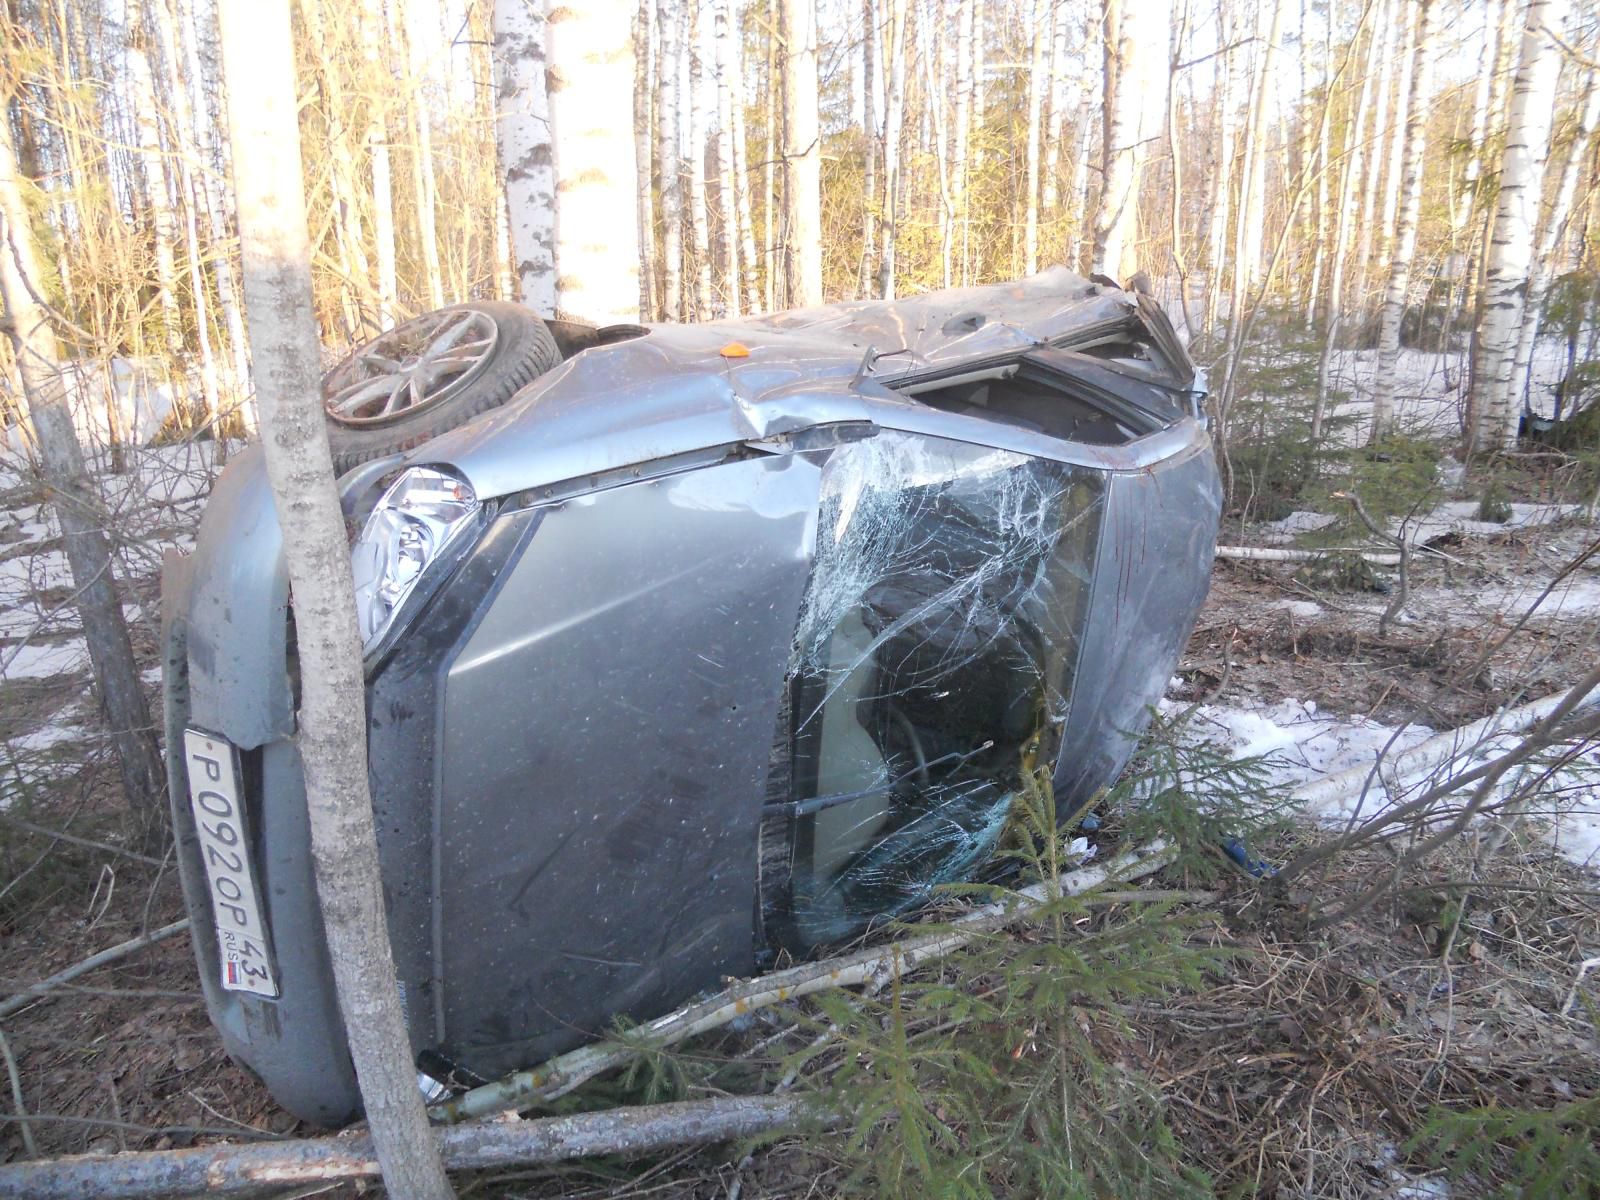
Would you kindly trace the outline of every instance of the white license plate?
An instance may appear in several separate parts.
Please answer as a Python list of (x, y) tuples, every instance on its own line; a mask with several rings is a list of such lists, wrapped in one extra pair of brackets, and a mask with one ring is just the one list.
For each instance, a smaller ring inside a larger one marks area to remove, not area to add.
[(193, 729), (185, 731), (185, 756), (191, 801), (219, 940), (221, 987), (275, 999), (279, 993), (261, 914), (259, 893), (253, 873), (241, 804), (237, 757), (234, 748), (225, 740)]

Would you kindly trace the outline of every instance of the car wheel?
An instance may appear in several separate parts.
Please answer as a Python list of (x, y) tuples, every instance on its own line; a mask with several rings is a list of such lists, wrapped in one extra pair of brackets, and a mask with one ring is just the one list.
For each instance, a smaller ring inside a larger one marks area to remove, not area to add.
[(377, 457), (408, 450), (506, 401), (528, 383), (560, 362), (561, 355), (545, 323), (529, 310), (507, 302), (483, 301), (450, 306), (409, 320), (365, 343), (323, 377), (321, 386), (334, 465), (338, 473)]

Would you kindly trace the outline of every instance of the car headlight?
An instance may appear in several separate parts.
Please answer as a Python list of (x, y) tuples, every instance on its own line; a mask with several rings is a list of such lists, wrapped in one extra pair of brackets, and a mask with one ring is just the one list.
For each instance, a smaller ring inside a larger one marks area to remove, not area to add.
[(365, 649), (370, 650), (380, 641), (425, 574), (465, 530), (476, 525), (482, 508), (470, 486), (462, 480), (433, 468), (408, 468), (387, 490), (374, 507), (351, 551), (359, 627)]

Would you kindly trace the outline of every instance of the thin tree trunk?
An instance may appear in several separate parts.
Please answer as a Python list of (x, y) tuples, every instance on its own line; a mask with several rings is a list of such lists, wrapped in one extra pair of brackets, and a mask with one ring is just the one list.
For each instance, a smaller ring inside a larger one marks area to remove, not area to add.
[(896, 258), (899, 220), (898, 203), (900, 188), (901, 143), (903, 134), (906, 66), (906, 0), (887, 0), (889, 6), (886, 68), (888, 82), (883, 140), (883, 244), (878, 293), (884, 300), (896, 297)]
[[(1390, 127), (1382, 213), (1377, 223), (1376, 259), (1379, 264), (1392, 259), (1392, 249), (1399, 236), (1401, 200), (1405, 181), (1405, 151), (1409, 138), (1412, 112), (1411, 103), (1420, 17), (1416, 10), (1420, 0), (1402, 0), (1397, 17), (1401, 24), (1401, 44), (1398, 80), (1396, 86), (1394, 118)], [(1368, 264), (1362, 263), (1364, 274)]]
[(974, 81), (973, 76), (974, 0), (958, 0), (956, 14), (956, 38), (954, 84), (953, 176), (952, 183), (953, 198), (959, 229), (960, 264), (959, 281), (963, 286), (971, 283), (969, 160)]
[(1534, 258), (1518, 334), (1511, 388), (1513, 403), (1530, 406), (1528, 397), (1532, 355), (1543, 313), (1543, 305), (1552, 279), (1557, 273), (1560, 244), (1568, 225), (1579, 173), (1600, 115), (1600, 72), (1592, 67), (1586, 74), (1576, 125), (1543, 234)]
[(438, 246), (436, 215), (436, 189), (432, 145), (431, 95), (427, 87), (426, 40), (419, 11), (422, 0), (393, 0), (399, 6), (408, 66), (406, 97), (414, 143), (411, 156), (414, 196), (417, 213), (419, 246), (422, 256), (427, 292), (432, 308), (443, 307), (445, 298)]
[(1217, 132), (1212, 164), (1212, 187), (1209, 216), (1207, 297), (1204, 309), (1204, 319), (1208, 336), (1216, 326), (1218, 306), (1223, 295), (1225, 278), (1227, 272), (1235, 131), (1235, 105), (1233, 88), (1235, 55), (1229, 47), (1232, 31), (1223, 6), (1218, 5), (1217, 38), (1221, 48), (1216, 64), (1216, 98), (1214, 124)]
[(737, 9), (729, 13), (732, 26), (730, 75), (731, 107), (733, 130), (734, 175), (736, 191), (735, 202), (741, 250), (740, 267), (744, 291), (746, 312), (758, 312), (762, 308), (758, 274), (751, 201), (751, 189), (745, 121), (745, 84), (742, 38)]
[(821, 241), (821, 153), (818, 105), (816, 0), (780, 0), (784, 57), (783, 82), (784, 146), (789, 302), (800, 307), (821, 304), (823, 297)]
[[(385, 112), (379, 98), (368, 99), (366, 140), (371, 161), (374, 253), (377, 269), (378, 321), (385, 328), (392, 326), (399, 318), (398, 285), (391, 161)], [(363, 0), (362, 26), (363, 30), (362, 47), (368, 77), (375, 80), (389, 76), (385, 43), (387, 23), (383, 0)]]
[[(932, 147), (940, 205), (940, 255), (942, 286), (948, 288), (952, 283), (952, 261), (954, 245), (954, 208), (950, 185), (950, 166), (944, 104), (937, 101), (928, 104), (932, 136)], [(939, 83), (936, 76), (942, 56), (927, 44), (930, 39), (930, 23), (925, 21), (919, 25), (924, 86), (930, 98), (947, 94), (947, 88)]]
[(1039, 205), (1041, 160), (1042, 106), (1046, 83), (1047, 45), (1052, 33), (1053, 23), (1050, 17), (1050, 0), (1035, 0), (1032, 16), (1031, 53), (1027, 99), (1026, 193), (1024, 223), (1024, 274), (1032, 275), (1038, 271)]
[[(1361, 180), (1366, 117), (1370, 106), (1374, 78), (1373, 65), (1379, 40), (1376, 33), (1369, 35), (1367, 69), (1362, 72), (1362, 84), (1349, 127), (1345, 158), (1335, 210), (1326, 304), (1328, 321), (1319, 358), (1317, 393), (1312, 416), (1311, 437), (1314, 445), (1321, 442), (1331, 385), (1331, 360), (1339, 339), (1344, 315), (1344, 288), (1346, 261), (1351, 226), (1359, 222), (1361, 215), (1354, 205), (1356, 184)], [(1359, 39), (1366, 26), (1365, 11), (1354, 36)]]
[(1415, 252), (1426, 148), (1427, 106), (1431, 84), (1433, 46), (1443, 0), (1419, 0), (1414, 45), (1414, 62), (1407, 72), (1410, 90), (1405, 109), (1408, 114), (1401, 167), (1402, 189), (1393, 253), (1381, 319), (1370, 441), (1376, 443), (1390, 434), (1394, 426), (1395, 373), (1402, 324), (1408, 300), (1412, 261)]
[(658, 147), (663, 231), (662, 316), (666, 321), (681, 321), (684, 317), (682, 294), (682, 172), (679, 135), (679, 52), (680, 48), (678, 11), (671, 0), (658, 0), (658, 34), (661, 46), (661, 58), (658, 129)]
[[(159, 826), (164, 772), (114, 578), (110, 545), (104, 531), (105, 517), (88, 478), (68, 402), (66, 377), (61, 367), (57, 341), (41, 302), (43, 279), (36, 262), (31, 229), (22, 200), (9, 122), (0, 121), (0, 298), (38, 451), (41, 475), (62, 530), (64, 547), (100, 702), (118, 758), (125, 796), (148, 834)], [(0, 108), (9, 108), (10, 96), (0, 91)]]
[(778, 282), (781, 269), (777, 213), (778, 205), (776, 168), (786, 137), (780, 127), (780, 99), (782, 67), (778, 53), (779, 33), (781, 25), (780, 0), (767, 0), (766, 79), (765, 135), (766, 149), (763, 166), (764, 214), (765, 309), (772, 312), (777, 306), (783, 292)]
[(558, 301), (555, 250), (556, 190), (546, 78), (546, 18), (540, 0), (495, 0), (492, 17), (495, 71), (498, 96), (495, 131), (512, 252), (520, 302), (545, 318), (554, 317)]
[[(1266, 31), (1251, 89), (1250, 120), (1247, 124), (1236, 242), (1235, 295), (1242, 298), (1246, 287), (1253, 289), (1262, 285), (1267, 239), (1265, 172), (1267, 155), (1266, 120), (1269, 94), (1274, 87), (1274, 71), (1285, 0), (1272, 0)], [(1236, 319), (1236, 313), (1230, 312), (1230, 320)]]
[(710, 245), (706, 166), (708, 139), (708, 125), (704, 94), (704, 68), (700, 16), (705, 0), (686, 0), (688, 28), (687, 50), (689, 71), (690, 115), (690, 158), (689, 169), (691, 226), (696, 273), (695, 304), (695, 320), (702, 321), (712, 320), (712, 254)]
[(1543, 175), (1548, 154), (1561, 55), (1552, 33), (1563, 28), (1567, 0), (1531, 0), (1526, 11), (1501, 170), (1494, 229), (1488, 253), (1485, 301), (1479, 324), (1482, 365), (1474, 381), (1474, 425), (1471, 449), (1493, 451), (1513, 445), (1519, 415), (1512, 390), (1517, 333), (1524, 314), (1525, 293), (1533, 267), (1533, 239), (1540, 209)]
[(313, 305), (288, 0), (225, 0), (222, 6), (222, 53), (230, 81), (229, 114), (248, 312), (255, 351), (268, 475), (273, 491), (293, 598), (302, 684), (298, 739), (304, 769), (312, 855), (338, 997), (376, 1151), (389, 1194), (438, 1200), (452, 1196), (418, 1091), (387, 932), (367, 771), (364, 692), (347, 534), (333, 482), (325, 419), (320, 405), (320, 351)]
[(642, 319), (655, 319), (655, 246), (653, 134), (653, 102), (656, 94), (653, 70), (656, 37), (655, 0), (640, 0), (634, 23), (635, 52), (634, 117), (634, 153), (639, 182), (637, 193), (637, 219), (640, 250), (640, 311)]
[(1068, 53), (1071, 4), (1066, 0), (1054, 0), (1048, 76), (1048, 116), (1044, 138), (1043, 190), (1041, 204), (1046, 217), (1056, 214), (1060, 204), (1060, 154), (1067, 104), (1066, 62)]
[(1388, 115), (1394, 63), (1394, 49), (1396, 34), (1396, 8), (1408, 0), (1384, 0), (1384, 7), (1374, 32), (1380, 43), (1375, 109), (1365, 164), (1365, 175), (1354, 258), (1349, 272), (1354, 290), (1354, 304), (1360, 310), (1365, 312), (1367, 303), (1366, 270), (1371, 258), (1374, 230), (1380, 197), (1379, 192), (1385, 158), (1384, 150), (1389, 134)]
[(603, 325), (639, 320), (639, 245), (626, 231), (637, 230), (634, 195), (638, 183), (631, 140), (632, 94), (634, 75), (631, 23), (633, 0), (596, 0), (585, 5), (552, 7), (549, 13), (547, 66), (557, 197), (556, 224), (557, 316)]
[(863, 248), (858, 272), (857, 295), (862, 298), (869, 297), (876, 266), (876, 225), (878, 201), (877, 170), (878, 143), (876, 101), (878, 86), (878, 17), (877, 0), (862, 0), (863, 44), (862, 64), (863, 92)]
[(718, 126), (715, 140), (718, 177), (719, 238), (724, 268), (724, 304), (726, 315), (736, 318), (741, 312), (740, 260), (736, 193), (737, 188), (733, 128), (733, 66), (731, 25), (729, 12), (730, 0), (713, 0), (716, 79), (718, 106)]
[(1103, 28), (1107, 104), (1102, 149), (1102, 183), (1094, 225), (1093, 271), (1124, 281), (1137, 272), (1138, 212), (1138, 191), (1142, 154), (1141, 135), (1143, 98), (1147, 85), (1144, 57), (1145, 30), (1131, 21), (1120, 0), (1102, 0)]

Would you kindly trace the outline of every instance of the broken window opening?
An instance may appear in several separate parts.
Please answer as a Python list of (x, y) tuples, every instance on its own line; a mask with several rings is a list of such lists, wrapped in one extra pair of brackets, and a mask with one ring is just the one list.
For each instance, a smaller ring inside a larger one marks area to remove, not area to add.
[[(763, 886), (765, 916), (779, 939), (797, 951), (850, 938), (878, 918), (892, 918), (927, 900), (939, 885), (967, 877), (994, 851), (1025, 770), (1053, 758), (1065, 715), (1099, 527), (1103, 485), (1096, 472), (1004, 451), (885, 430), (876, 438), (839, 448), (824, 467), (816, 559), (797, 630), (777, 748), (785, 791), (786, 887)], [(778, 833), (769, 820), (763, 834), (764, 871)]]

